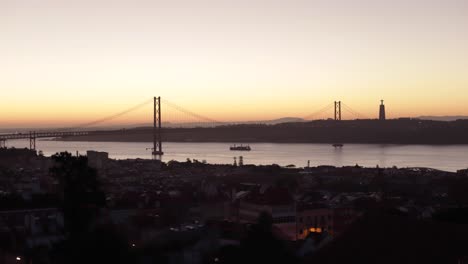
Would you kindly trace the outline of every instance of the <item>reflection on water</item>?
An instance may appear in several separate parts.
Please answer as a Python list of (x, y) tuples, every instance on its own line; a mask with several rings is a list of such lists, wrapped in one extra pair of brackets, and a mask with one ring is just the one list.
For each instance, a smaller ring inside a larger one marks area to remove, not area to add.
[[(232, 163), (234, 157), (243, 156), (245, 164), (273, 164), (286, 165), (293, 164), (299, 167), (304, 167), (310, 159), (311, 166), (322, 165), (333, 165), (337, 166), (354, 165), (390, 167), (394, 165), (398, 167), (428, 167), (451, 171), (454, 171), (468, 167), (468, 145), (446, 145), (442, 146), (424, 145), (392, 145), (370, 144), (347, 144), (342, 148), (335, 148), (328, 144), (288, 144), (256, 143), (250, 144), (253, 150), (249, 152), (229, 150), (230, 143), (163, 143), (165, 155), (162, 160), (176, 160), (183, 161), (188, 158), (202, 160), (212, 163)], [(139, 158), (151, 158), (151, 152), (145, 148), (151, 147), (152, 143), (106, 142), (66, 142), (46, 140), (37, 140), (37, 150), (42, 150), (45, 155), (51, 155), (57, 152), (64, 151), (85, 153), (88, 149), (109, 152), (110, 157), (118, 159)], [(28, 140), (7, 141), (8, 146), (21, 148), (30, 146)]]

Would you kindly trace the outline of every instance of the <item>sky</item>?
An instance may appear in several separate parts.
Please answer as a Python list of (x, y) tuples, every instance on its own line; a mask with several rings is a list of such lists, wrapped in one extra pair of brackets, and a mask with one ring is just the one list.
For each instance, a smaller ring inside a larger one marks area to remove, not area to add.
[[(468, 115), (468, 2), (463, 0), (440, 0), (436, 1), (330, 0), (173, 0), (169, 1), (147, 0), (0, 0), (0, 127), (55, 126), (69, 126), (84, 123), (116, 113), (157, 96), (197, 113), (220, 121), (273, 119), (286, 116), (305, 117), (338, 99), (363, 116), (377, 117), (380, 100), (384, 98), (389, 118), (426, 115)], [(152, 121), (151, 104), (114, 122), (119, 123), (140, 123)], [(169, 114), (170, 109), (164, 107), (163, 117), (167, 121), (172, 118)], [(327, 118), (333, 115), (331, 110), (316, 118)], [(344, 112), (343, 118), (355, 118), (351, 114)]]

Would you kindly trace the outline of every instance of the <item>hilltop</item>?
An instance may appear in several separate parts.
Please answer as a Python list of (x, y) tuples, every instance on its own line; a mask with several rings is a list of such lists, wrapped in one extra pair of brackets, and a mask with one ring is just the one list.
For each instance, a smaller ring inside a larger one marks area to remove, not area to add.
[[(294, 122), (271, 125), (263, 124), (250, 124), (221, 126), (209, 128), (205, 127), (187, 128), (163, 128), (162, 133), (163, 141), (177, 142), (258, 142), (293, 143), (370, 143), (393, 144), (468, 144), (468, 120), (460, 120), (448, 122), (413, 119), (396, 119), (387, 121), (371, 120), (347, 120), (343, 121), (325, 120), (320, 120), (308, 122)], [(140, 128), (104, 131), (92, 135), (60, 138), (60, 140), (73, 141), (152, 142), (152, 130), (149, 126)]]

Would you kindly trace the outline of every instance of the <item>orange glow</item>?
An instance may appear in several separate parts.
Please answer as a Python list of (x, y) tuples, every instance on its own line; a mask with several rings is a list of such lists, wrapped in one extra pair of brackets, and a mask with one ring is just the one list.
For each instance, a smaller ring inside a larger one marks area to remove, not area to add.
[[(468, 26), (468, 16), (460, 15), (466, 13), (468, 5), (456, 0), (414, 1), (344, 1), (248, 1), (182, 0), (178, 1), (106, 0), (61, 1), (53, 0), (28, 1), (0, 1), (0, 32), (4, 41), (0, 41), (0, 127), (51, 125), (72, 125), (88, 122), (115, 113), (153, 96), (161, 96), (196, 113), (221, 121), (241, 121), (268, 120), (286, 117), (306, 117), (336, 100), (340, 100), (366, 117), (377, 118), (380, 99), (385, 99), (388, 118), (428, 115), (468, 115), (466, 104), (468, 100)], [(151, 121), (151, 108), (112, 122), (112, 124), (137, 124)], [(177, 116), (171, 117), (164, 107), (163, 120), (172, 122)], [(329, 118), (334, 114), (331, 110), (314, 118)], [(354, 115), (344, 112), (343, 119), (355, 119)]]
[(309, 228), (309, 232), (312, 233), (321, 233), (322, 231), (322, 229), (320, 228)]

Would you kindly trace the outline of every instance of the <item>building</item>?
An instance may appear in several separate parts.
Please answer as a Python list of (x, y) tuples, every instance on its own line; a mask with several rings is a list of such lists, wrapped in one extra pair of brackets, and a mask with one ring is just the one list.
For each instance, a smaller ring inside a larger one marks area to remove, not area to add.
[(65, 236), (64, 221), (62, 212), (57, 208), (42, 208), (40, 209), (34, 209), (14, 210), (0, 211), (0, 239), (1, 243), (0, 250), (0, 263), (27, 263), (25, 253), (29, 252), (33, 249), (50, 249), (58, 242), (64, 240)]
[(271, 215), (274, 223), (287, 223), (295, 221), (295, 201), (286, 188), (274, 187), (261, 187), (260, 189), (253, 191), (246, 197), (241, 200), (239, 206), (239, 218), (240, 222), (249, 222), (253, 223), (256, 222), (261, 213), (265, 212)]
[(326, 232), (331, 235), (334, 236), (343, 232), (349, 224), (350, 224), (358, 217), (358, 213), (354, 210), (349, 208), (336, 208), (319, 207), (315, 208), (305, 208), (298, 210), (296, 219), (297, 239), (304, 239), (313, 233), (321, 233)]
[(87, 151), (88, 163), (89, 166), (95, 169), (100, 170), (105, 169), (108, 161), (109, 160), (109, 156), (107, 152)]
[(238, 221), (242, 223), (255, 223), (263, 212), (271, 215), (274, 227), (281, 235), (284, 239), (291, 240), (295, 240), (296, 234), (296, 209), (295, 202), (292, 196), (289, 192), (287, 188), (277, 187), (265, 187), (265, 186), (251, 192), (245, 197), (240, 200), (238, 207)]
[(41, 166), (39, 159), (35, 150), (26, 149), (26, 148), (22, 149), (10, 148), (0, 148), (0, 166), (11, 169), (28, 168), (36, 168)]

